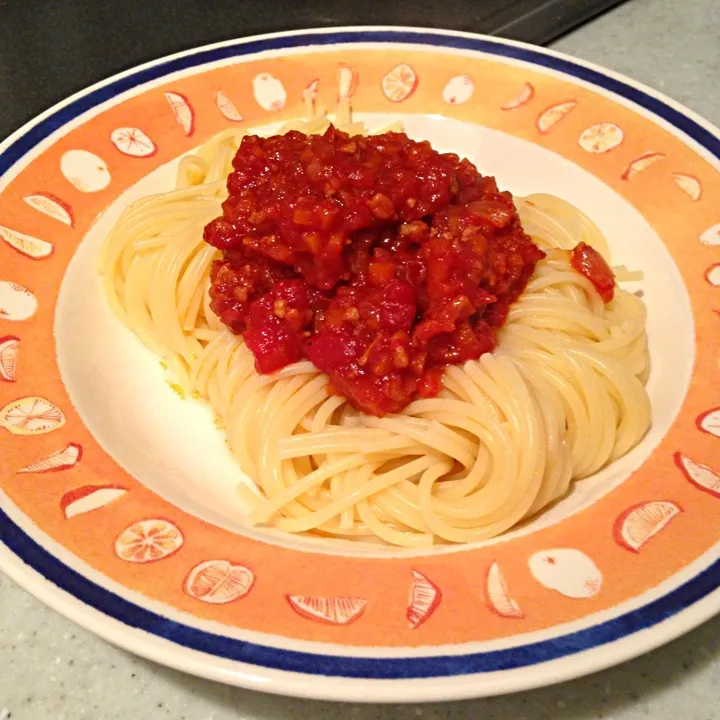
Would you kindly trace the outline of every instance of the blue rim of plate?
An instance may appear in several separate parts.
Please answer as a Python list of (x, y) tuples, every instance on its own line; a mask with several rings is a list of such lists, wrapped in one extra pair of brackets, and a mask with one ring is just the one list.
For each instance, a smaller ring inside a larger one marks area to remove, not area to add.
[[(639, 608), (594, 626), (558, 637), (506, 649), (455, 655), (415, 657), (354, 657), (287, 650), (225, 637), (176, 622), (119, 597), (62, 563), (28, 535), (0, 509), (0, 540), (12, 553), (54, 585), (108, 617), (188, 649), (229, 660), (265, 668), (308, 675), (377, 680), (401, 680), (450, 677), (519, 669), (558, 659), (605, 645), (666, 621), (720, 588), (720, 558), (682, 585)], [(684, 133), (720, 160), (720, 138), (697, 121), (640, 88), (568, 59), (526, 46), (478, 36), (436, 31), (371, 28), (300, 32), (238, 41), (187, 52), (130, 72), (84, 92), (30, 127), (21, 129), (0, 154), (0, 176), (8, 170), (29, 151), (59, 128), (100, 104), (124, 92), (173, 73), (220, 61), (267, 51), (314, 46), (360, 43), (382, 43), (426, 45), (479, 52), (526, 62), (563, 73), (609, 91), (646, 109)]]
[(0, 511), (0, 541), (25, 562), (54, 584), (84, 603), (126, 625), (152, 634), (189, 649), (226, 659), (281, 671), (358, 679), (391, 680), (448, 677), (517, 669), (561, 658), (615, 641), (661, 622), (690, 606), (720, 587), (720, 559), (692, 579), (663, 596), (638, 609), (597, 625), (559, 637), (512, 648), (461, 655), (438, 655), (422, 657), (381, 658), (328, 655), (276, 648), (218, 635), (187, 626), (140, 607), (106, 590), (65, 565), (24, 533), (4, 512)]

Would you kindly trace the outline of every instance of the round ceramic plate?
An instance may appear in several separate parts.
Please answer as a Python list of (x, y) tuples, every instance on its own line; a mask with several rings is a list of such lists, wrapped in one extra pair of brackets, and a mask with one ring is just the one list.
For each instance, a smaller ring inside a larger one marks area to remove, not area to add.
[[(491, 38), (429, 30), (367, 28), (280, 33), (186, 52), (124, 73), (74, 96), (15, 133), (0, 149), (0, 568), (50, 606), (110, 641), (161, 663), (221, 681), (285, 694), (360, 701), (426, 701), (503, 693), (568, 679), (631, 658), (685, 632), (720, 610), (720, 342), (720, 143), (717, 130), (671, 101), (625, 78), (547, 51)], [(418, 552), (294, 537), (243, 526), (232, 492), (239, 475), (205, 406), (177, 397), (156, 360), (111, 316), (93, 266), (99, 244), (121, 210), (136, 197), (169, 188), (179, 157), (224, 128), (270, 126), (303, 115), (302, 90), (309, 88), (331, 108), (340, 89), (351, 96), (354, 114), (373, 128), (400, 119), (410, 135), (466, 156), (514, 193), (549, 192), (573, 202), (595, 220), (608, 237), (615, 261), (645, 273), (638, 284), (648, 305), (653, 426), (646, 438), (626, 457), (575, 487), (569, 496), (535, 521), (490, 543)]]

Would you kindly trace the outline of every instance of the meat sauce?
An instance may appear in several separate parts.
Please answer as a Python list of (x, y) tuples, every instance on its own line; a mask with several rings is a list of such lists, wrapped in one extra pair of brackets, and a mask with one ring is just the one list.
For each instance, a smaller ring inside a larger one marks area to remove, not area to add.
[(331, 127), (322, 137), (295, 132), (268, 138), (245, 136), (234, 160), (222, 216), (207, 224), (203, 239), (223, 252), (211, 272), (211, 308), (234, 333), (242, 334), (260, 373), (271, 373), (305, 357), (330, 376), (330, 391), (343, 395), (356, 409), (377, 416), (400, 411), (416, 397), (432, 397), (440, 391), (443, 367), (477, 358), (496, 347), (496, 331), (504, 324), (510, 304), (520, 295), (543, 253), (522, 230), (510, 193), (500, 192), (493, 178), (482, 176), (472, 163), (452, 154), (439, 154), (426, 142), (414, 142), (401, 133), (352, 137)]
[(570, 253), (570, 261), (573, 268), (590, 280), (605, 303), (609, 302), (614, 298), (615, 280), (614, 273), (603, 257), (591, 246), (581, 241)]

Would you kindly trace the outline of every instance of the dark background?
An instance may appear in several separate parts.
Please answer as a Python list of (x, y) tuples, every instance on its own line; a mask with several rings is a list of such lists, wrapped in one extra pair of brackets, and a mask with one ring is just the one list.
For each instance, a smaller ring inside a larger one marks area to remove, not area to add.
[(492, 34), (538, 44), (546, 43), (622, 1), (618, 0), (380, 0), (164, 0), (0, 0), (0, 139), (54, 103), (95, 82), (146, 61), (203, 44), (270, 31), (349, 25), (399, 25), (442, 28)]

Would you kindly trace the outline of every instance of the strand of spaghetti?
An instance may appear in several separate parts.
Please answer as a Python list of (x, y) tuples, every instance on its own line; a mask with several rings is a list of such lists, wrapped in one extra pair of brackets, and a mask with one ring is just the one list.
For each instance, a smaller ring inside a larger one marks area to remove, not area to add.
[(181, 327), (184, 333), (189, 334), (189, 337), (193, 337), (191, 331), (196, 327), (199, 314), (203, 299), (204, 289), (204, 285), (200, 284), (191, 298), (184, 311), (179, 307), (181, 324)]
[(629, 449), (635, 445), (645, 432), (650, 423), (650, 416), (651, 410), (648, 396), (641, 382), (633, 375), (624, 371), (622, 366), (610, 358), (600, 358), (583, 347), (573, 351), (582, 357), (599, 373), (609, 382), (609, 391), (616, 400), (621, 403), (623, 411), (617, 430), (618, 439), (610, 456), (610, 461), (625, 454)]
[(181, 159), (177, 172), (176, 179), (176, 189), (182, 189), (202, 184), (204, 179), (207, 174), (207, 163), (199, 157), (195, 156), (188, 156)]
[(464, 531), (455, 529), (446, 522), (443, 522), (434, 505), (433, 490), (434, 485), (447, 473), (451, 466), (448, 462), (440, 462), (429, 468), (423, 473), (418, 483), (419, 507), (427, 526), (434, 535), (448, 541), (456, 541), (454, 537), (464, 537)]
[(381, 135), (392, 132), (403, 132), (403, 128), (402, 123), (398, 122), (373, 130), (369, 135)]
[(208, 170), (204, 179), (204, 183), (211, 183), (220, 180), (225, 180), (232, 168), (232, 160), (235, 154), (235, 149), (225, 144), (219, 148), (215, 157), (209, 165)]
[(543, 376), (554, 390), (564, 407), (567, 436), (571, 451), (573, 474), (581, 467), (591, 442), (595, 440), (591, 434), (591, 423), (587, 406), (584, 400), (581, 387), (577, 387), (567, 373), (568, 368), (560, 353), (544, 352), (530, 348), (522, 351), (522, 357), (535, 373), (540, 367)]
[(229, 334), (216, 334), (214, 338), (205, 345), (202, 355), (193, 366), (191, 371), (190, 380), (194, 389), (203, 396), (207, 396), (207, 388), (211, 374), (215, 373), (219, 384), (223, 384), (224, 376), (217, 370), (221, 365), (221, 357), (226, 354), (226, 365), (236, 345), (235, 337)]
[[(364, 487), (369, 484), (382, 463), (376, 463), (367, 467), (361, 467), (348, 471), (345, 475), (345, 480), (343, 489), (345, 494), (351, 494), (355, 489)], [(363, 528), (368, 532), (366, 526), (361, 521), (355, 502), (350, 506), (343, 510), (338, 521), (339, 527), (349, 530)], [(322, 523), (322, 525), (327, 526), (331, 525), (333, 521)]]
[[(422, 414), (426, 417), (434, 419), (449, 426), (456, 427), (476, 437), (480, 447), (486, 450), (490, 458), (494, 458), (497, 464), (515, 461), (515, 448), (513, 448), (509, 423), (496, 421), (471, 404), (445, 399), (420, 400), (412, 404), (413, 412)], [(452, 495), (465, 495), (481, 484), (473, 472), (483, 470), (480, 461), (485, 459), (478, 450), (474, 468), (452, 491)]]
[(176, 299), (178, 279), (184, 267), (198, 248), (197, 240), (191, 235), (178, 237), (174, 247), (168, 247), (160, 251), (160, 255), (156, 261), (153, 281), (148, 300), (148, 307), (158, 335), (164, 345), (190, 365), (195, 357), (199, 355), (201, 347), (197, 341), (189, 337), (183, 330), (177, 308)]
[(313, 432), (317, 433), (329, 426), (332, 417), (336, 410), (346, 403), (346, 399), (340, 396), (334, 395), (328, 397), (312, 418), (312, 422), (311, 427)]
[(423, 517), (419, 507), (417, 488), (417, 482), (421, 473), (416, 473), (404, 480), (400, 480), (393, 485), (380, 492), (372, 499), (371, 506), (379, 518), (381, 512), (387, 517), (389, 522), (395, 526), (408, 529), (415, 532), (425, 534), (431, 532)]
[[(342, 527), (341, 520), (333, 519), (320, 523), (314, 531), (319, 531), (325, 534), (353, 537), (364, 536), (371, 537), (372, 533), (359, 518), (356, 507), (352, 506), (352, 525), (349, 527)], [(370, 482), (375, 472), (380, 466), (382, 462), (368, 462), (367, 464), (351, 469), (344, 474), (348, 479), (348, 491), (351, 491), (353, 487), (362, 487), (366, 485)], [(330, 503), (333, 498), (329, 498)]]
[[(169, 204), (174, 205), (200, 197), (211, 197), (226, 192), (226, 180), (219, 180), (211, 183), (204, 183), (198, 186), (180, 188), (176, 187), (165, 192), (153, 194), (135, 201), (128, 207), (123, 216), (152, 208), (158, 205), (165, 207)], [(114, 231), (122, 229), (120, 220)]]
[[(588, 365), (606, 376), (610, 382), (606, 390), (623, 408), (622, 416), (636, 429), (622, 444), (619, 449), (614, 450), (610, 455), (622, 454), (641, 437), (649, 423), (649, 401), (641, 381), (636, 378), (634, 368), (628, 366), (625, 362), (621, 365), (618, 360), (599, 352), (600, 344), (591, 347), (586, 344), (570, 343), (567, 347), (567, 353), (584, 358), (586, 367), (577, 371), (578, 385), (585, 388), (595, 376), (587, 367)], [(558, 348), (557, 342), (553, 343), (551, 338), (544, 340), (544, 336), (536, 331), (524, 330), (525, 336), (533, 338), (546, 351), (551, 353)], [(638, 370), (646, 364), (646, 351), (644, 338), (638, 349)], [(565, 368), (561, 368), (556, 380), (561, 383), (567, 374)]]
[[(256, 376), (250, 376), (246, 384), (248, 391), (254, 386), (258, 389), (253, 394), (257, 399), (251, 414), (245, 407), (240, 413), (231, 412), (227, 420), (229, 433), (235, 431), (234, 436), (243, 442), (241, 458), (252, 459), (252, 471), (241, 461), (241, 467), (247, 471), (266, 495), (270, 492), (271, 488), (265, 486), (261, 466), (266, 456), (271, 450), (264, 443), (266, 429), (274, 414), (278, 409), (280, 400), (291, 390), (304, 384), (304, 378), (300, 376), (279, 379), (270, 385)], [(244, 387), (238, 391), (234, 404), (242, 400), (246, 388)], [(246, 407), (252, 407), (249, 402)]]
[[(186, 317), (186, 323), (192, 317), (192, 323), (187, 327), (183, 326), (184, 331), (188, 332), (197, 325), (197, 319), (201, 308), (205, 290), (209, 277), (211, 265), (216, 256), (216, 251), (208, 246), (200, 245), (188, 265), (182, 272), (176, 291), (176, 298), (179, 314)], [(190, 311), (191, 306), (196, 307), (191, 316)]]
[[(152, 285), (152, 280), (155, 271), (153, 255), (137, 255), (125, 278), (122, 295), (115, 301), (125, 308), (125, 314), (123, 318), (126, 323), (149, 349), (161, 357), (166, 356), (166, 349), (158, 336), (148, 308), (146, 294)], [(111, 301), (111, 307), (115, 308), (115, 303)]]
[[(525, 297), (540, 293), (550, 288), (557, 288), (570, 300), (576, 304), (580, 304), (586, 299), (590, 304), (589, 311), (595, 316), (602, 315), (604, 308), (604, 304), (591, 282), (581, 275), (574, 271), (560, 272), (554, 270), (549, 272), (540, 272), (527, 284), (524, 294)], [(583, 294), (578, 296), (578, 292)]]
[[(336, 410), (345, 404), (345, 399), (339, 396), (329, 396), (316, 412), (310, 423), (309, 432), (320, 433), (331, 427), (331, 419)], [(334, 500), (344, 497), (348, 492), (359, 469), (355, 469), (345, 473), (339, 474), (330, 479), (330, 496)], [(339, 528), (350, 529), (355, 525), (355, 513), (352, 507), (343, 508), (339, 522)], [(339, 458), (335, 453), (324, 456), (307, 458), (320, 465), (326, 462), (334, 462)], [(298, 467), (297, 469), (299, 476), (302, 472), (302, 468)]]
[(543, 245), (560, 248), (571, 249), (580, 242), (585, 242), (593, 247), (609, 262), (611, 258), (606, 239), (597, 226), (583, 213), (576, 207), (558, 197), (546, 194), (535, 194), (522, 198), (515, 198), (521, 221), (526, 232), (532, 236), (537, 236)]
[(615, 417), (611, 399), (601, 378), (584, 363), (578, 361), (578, 357), (570, 350), (562, 355), (565, 362), (566, 373), (571, 379), (575, 379), (575, 386), (580, 389), (590, 423), (591, 442), (588, 443), (583, 464), (574, 468), (574, 473), (579, 477), (585, 477), (593, 473), (605, 464), (612, 451), (615, 441)]
[[(515, 518), (512, 524), (525, 514), (533, 500), (542, 479), (533, 452), (537, 450), (536, 438), (539, 428), (535, 420), (532, 399), (519, 374), (512, 364), (503, 362), (499, 368), (497, 359), (487, 355), (475, 363), (467, 363), (466, 368), (476, 382), (485, 385), (496, 397), (505, 412), (510, 412), (516, 397), (521, 402), (527, 402), (532, 413), (512, 418), (510, 425), (514, 442), (521, 445), (514, 448), (516, 464), (512, 465), (513, 451), (503, 459), (503, 464), (493, 462), (492, 472), (487, 482), (470, 499), (477, 502), (480, 512), (478, 523), (497, 526), (510, 517)], [(511, 381), (512, 392), (503, 393), (499, 388), (493, 386), (493, 375), (507, 374)]]
[(254, 358), (244, 345), (236, 344), (229, 363), (227, 375), (218, 378), (218, 384), (223, 390), (218, 402), (212, 405), (227, 427), (231, 414), (231, 407), (236, 396), (241, 397), (242, 387), (254, 373)]
[[(220, 331), (212, 330), (208, 327), (203, 327), (199, 325), (200, 320), (198, 317), (198, 324), (188, 333), (200, 341), (208, 343), (214, 339), (218, 335)], [(202, 314), (202, 306), (198, 311)]]
[(547, 457), (552, 459), (546, 465), (543, 481), (539, 492), (527, 515), (532, 515), (566, 492), (572, 478), (572, 470), (569, 446), (564, 437), (566, 430), (565, 423), (566, 419), (560, 399), (541, 373), (534, 372), (517, 360), (518, 369), (531, 387), (543, 418), (547, 451)]
[[(294, 486), (300, 478), (292, 463), (282, 461), (278, 456), (275, 438), (285, 434), (293, 423), (288, 421), (288, 428), (279, 427), (282, 420), (288, 417), (292, 420), (298, 410), (302, 414), (304, 409), (308, 410), (320, 403), (324, 396), (322, 378), (316, 378), (310, 383), (304, 384), (302, 377), (294, 376), (278, 383), (283, 392), (271, 400), (275, 387), (270, 392), (267, 403), (264, 407), (264, 423), (260, 438), (262, 451), (257, 462), (259, 483), (267, 496), (273, 496), (285, 488)], [(307, 513), (309, 509), (306, 504), (309, 498), (300, 497), (289, 502), (283, 511), (294, 516), (301, 516)], [(278, 415), (279, 408), (283, 409), (283, 415)]]
[(397, 470), (379, 474), (367, 482), (355, 487), (343, 497), (300, 519), (281, 518), (275, 525), (279, 529), (291, 532), (302, 532), (310, 530), (342, 513), (346, 509), (351, 508), (361, 500), (371, 497), (384, 489), (392, 487), (398, 483), (398, 478), (402, 476), (411, 476), (421, 472), (442, 460), (439, 456), (429, 455), (415, 459), (402, 468)]
[(266, 500), (253, 510), (248, 519), (250, 525), (266, 522), (283, 507), (288, 505), (299, 496), (311, 489), (321, 484), (337, 473), (346, 471), (354, 467), (363, 465), (367, 460), (373, 458), (362, 453), (348, 455), (333, 463), (329, 463), (302, 478), (295, 486), (285, 488)]
[(530, 322), (533, 327), (538, 329), (545, 328), (560, 332), (584, 336), (592, 340), (604, 339), (607, 335), (607, 328), (601, 319), (597, 318), (585, 310), (576, 310), (571, 304), (557, 298), (528, 296), (519, 301), (508, 311), (508, 323)]
[[(275, 395), (276, 402), (267, 402), (264, 423), (261, 433), (262, 450), (257, 463), (258, 481), (264, 492), (270, 497), (288, 487), (283, 476), (285, 464), (281, 462), (278, 451), (278, 441), (280, 437), (290, 434), (304, 415), (323, 401), (326, 396), (325, 389), (325, 379), (318, 376), (306, 383), (301, 375), (278, 382), (271, 391), (268, 398), (272, 398), (276, 388), (280, 387), (282, 391)], [(305, 509), (300, 502), (296, 504), (288, 501), (289, 509), (296, 513), (304, 513)]]
[(258, 449), (257, 440), (254, 436), (259, 428), (259, 422), (253, 420), (254, 416), (259, 418), (260, 410), (265, 399), (269, 392), (269, 386), (257, 381), (258, 377), (251, 374), (245, 379), (234, 386), (229, 394), (229, 407), (221, 416), (224, 423), (229, 447), (242, 469), (247, 475), (256, 480), (257, 474), (255, 463), (255, 454), (250, 448)]
[(427, 445), (412, 438), (395, 435), (388, 435), (384, 437), (368, 436), (368, 431), (356, 430), (351, 433), (340, 435), (340, 431), (328, 433), (296, 435), (279, 440), (279, 458), (284, 459), (290, 459), (310, 455), (323, 455), (332, 453), (336, 454), (349, 451), (361, 446), (367, 453), (376, 453), (397, 450), (407, 450), (414, 448), (421, 452)]
[(359, 514), (362, 520), (373, 534), (388, 543), (399, 546), (422, 548), (432, 547), (434, 539), (431, 533), (412, 533), (405, 530), (399, 530), (395, 529), (381, 519), (380, 514), (371, 507), (368, 500), (360, 500), (356, 506)]
[(416, 429), (411, 422), (404, 422), (402, 418), (388, 417), (381, 419), (368, 416), (363, 419), (363, 424), (369, 428), (383, 428), (391, 432), (411, 438), (456, 460), (465, 467), (471, 467), (474, 461), (473, 453), (474, 449), (472, 443), (466, 442), (456, 434), (446, 435), (438, 423), (431, 423)]
[(209, 171), (210, 167), (220, 154), (223, 148), (227, 147), (235, 151), (239, 148), (242, 139), (246, 133), (243, 129), (230, 128), (215, 135), (195, 150), (194, 156), (200, 158), (207, 166), (206, 175)]

